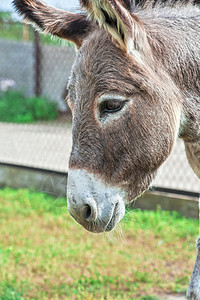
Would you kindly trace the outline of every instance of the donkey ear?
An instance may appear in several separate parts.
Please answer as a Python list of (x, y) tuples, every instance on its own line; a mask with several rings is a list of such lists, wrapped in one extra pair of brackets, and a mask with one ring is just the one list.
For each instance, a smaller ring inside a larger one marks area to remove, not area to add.
[(79, 14), (67, 12), (63, 10), (54, 8), (45, 4), (39, 0), (13, 0), (13, 5), (20, 15), (24, 16), (25, 20), (34, 24), (38, 27), (45, 33), (49, 33), (56, 36), (69, 40), (76, 44), (79, 49), (83, 41), (87, 36), (94, 28), (94, 24), (86, 18), (85, 14)]
[(81, 0), (82, 6), (87, 9), (89, 16), (96, 21), (99, 25), (104, 27), (112, 37), (114, 43), (123, 50), (129, 53), (133, 50), (140, 50), (144, 48), (144, 39), (146, 36), (142, 23), (138, 18), (138, 17), (132, 14), (131, 13), (133, 2), (132, 0)]

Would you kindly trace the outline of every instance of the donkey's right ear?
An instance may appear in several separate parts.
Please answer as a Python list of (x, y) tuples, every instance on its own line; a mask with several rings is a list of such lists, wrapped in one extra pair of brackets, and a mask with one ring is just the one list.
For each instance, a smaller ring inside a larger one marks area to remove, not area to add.
[(76, 44), (78, 48), (82, 45), (83, 40), (88, 36), (90, 32), (94, 29), (94, 25), (92, 21), (88, 20), (84, 14), (79, 14), (67, 12), (63, 10), (54, 8), (45, 4), (39, 0), (13, 0), (13, 4), (18, 13), (24, 17), (27, 21), (34, 24), (38, 27), (45, 33), (49, 33), (58, 37), (66, 39)]
[(140, 52), (141, 54), (144, 53), (149, 46), (148, 43), (145, 29), (143, 24), (137, 16), (131, 13), (133, 5), (133, 0), (81, 0), (82, 7), (86, 9), (91, 19), (97, 22), (99, 26), (104, 28), (110, 35), (112, 38), (112, 40), (115, 44), (117, 46), (127, 53), (130, 53), (134, 51)]

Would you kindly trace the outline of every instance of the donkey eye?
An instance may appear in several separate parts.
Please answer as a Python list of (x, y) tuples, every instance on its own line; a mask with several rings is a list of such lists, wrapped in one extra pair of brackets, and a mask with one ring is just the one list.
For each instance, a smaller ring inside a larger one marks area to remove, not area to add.
[(115, 100), (106, 100), (108, 101), (104, 101), (101, 105), (100, 109), (101, 115), (104, 114), (113, 113), (118, 111), (121, 110), (124, 104), (124, 102), (123, 101)]

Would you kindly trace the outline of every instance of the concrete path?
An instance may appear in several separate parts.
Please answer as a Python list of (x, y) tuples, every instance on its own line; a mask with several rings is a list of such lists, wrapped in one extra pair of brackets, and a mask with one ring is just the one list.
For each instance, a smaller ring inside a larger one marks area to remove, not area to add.
[(71, 126), (62, 124), (38, 125), (24, 125), (0, 123), (0, 162), (16, 164), (17, 165), (27, 166), (59, 171), (67, 172), (67, 168), (71, 147)]
[[(44, 124), (28, 125), (14, 124), (0, 123), (0, 162), (52, 170), (67, 172), (68, 161), (71, 149), (71, 125), (68, 123), (59, 123)], [(153, 183), (153, 185), (164, 187), (191, 191), (196, 192), (200, 192), (200, 181), (194, 174), (187, 162), (185, 155), (183, 142), (178, 141), (171, 155), (162, 167), (161, 167), (157, 176)]]

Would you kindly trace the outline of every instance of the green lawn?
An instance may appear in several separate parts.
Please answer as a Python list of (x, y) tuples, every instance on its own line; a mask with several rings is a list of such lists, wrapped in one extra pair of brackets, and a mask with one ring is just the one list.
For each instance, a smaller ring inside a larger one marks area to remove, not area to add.
[(124, 219), (115, 231), (108, 234), (93, 234), (86, 231), (71, 218), (67, 211), (65, 199), (55, 199), (40, 193), (34, 193), (27, 190), (14, 190), (6, 188), (0, 190), (0, 300), (23, 299), (145, 299), (159, 299), (159, 295), (171, 293), (185, 292), (193, 266), (195, 258), (195, 243), (198, 233), (198, 221), (181, 217), (176, 213), (172, 213), (160, 211), (154, 212), (128, 211)]

